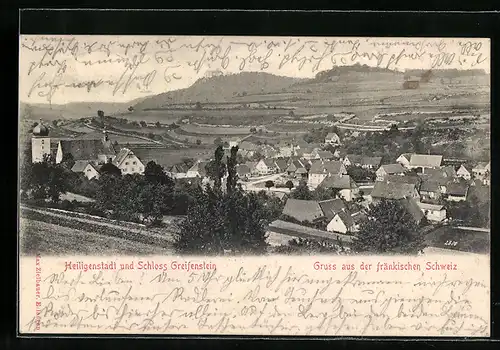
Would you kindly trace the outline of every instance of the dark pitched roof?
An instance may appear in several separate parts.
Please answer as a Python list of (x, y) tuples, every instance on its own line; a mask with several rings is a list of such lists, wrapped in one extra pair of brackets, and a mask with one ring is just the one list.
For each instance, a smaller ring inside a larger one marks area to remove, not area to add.
[(72, 168), (71, 167), (71, 171), (76, 172), (83, 172), (88, 163), (90, 162), (86, 160), (76, 160)]
[(384, 180), (385, 182), (392, 183), (405, 183), (415, 185), (419, 185), (421, 182), (421, 178), (417, 176), (412, 176), (406, 175), (400, 176), (402, 175), (387, 175)]
[(299, 200), (290, 198), (286, 202), (283, 210), (283, 214), (290, 216), (300, 221), (307, 221), (311, 222), (315, 220), (324, 216), (323, 212), (320, 206), (317, 201), (307, 200)]
[(436, 168), (426, 169), (424, 173), (433, 178), (450, 178), (456, 176), (456, 172), (453, 166), (446, 166), (444, 167)]
[(447, 184), (446, 191), (447, 193), (454, 196), (465, 196), (467, 193), (468, 189), (468, 185), (464, 183), (460, 182), (450, 182)]
[(206, 167), (209, 163), (209, 161), (197, 161), (188, 171), (198, 172), (202, 177), (206, 176), (207, 172), (206, 171)]
[(96, 160), (98, 157), (98, 155), (105, 154), (113, 154), (115, 153), (107, 153), (111, 151), (106, 148), (102, 141), (103, 140), (78, 140), (61, 140), (60, 143), (63, 153), (64, 154), (70, 153), (75, 161), (78, 160)]
[(270, 158), (264, 158), (263, 161), (265, 165), (269, 168), (276, 168), (276, 165), (274, 159)]
[(431, 180), (425, 180), (421, 183), (420, 188), (420, 192), (439, 192), (440, 190), (440, 186), (439, 182)]
[(334, 199), (326, 200), (318, 202), (319, 206), (321, 209), (325, 217), (330, 220), (338, 213), (347, 211), (347, 209), (344, 204), (342, 200), (337, 198), (338, 199)]
[(352, 189), (357, 187), (357, 185), (353, 179), (348, 175), (342, 175), (334, 174), (336, 175), (327, 176), (320, 184), (321, 187), (339, 189)]
[(407, 196), (411, 196), (416, 188), (415, 185), (404, 183), (389, 183), (380, 181), (375, 183), (374, 188), (371, 194), (372, 198), (376, 198), (397, 199), (405, 198)]
[(397, 163), (393, 164), (389, 164), (379, 166), (388, 174), (395, 174), (402, 173), (406, 172), (406, 170), (401, 164)]
[(320, 158), (323, 159), (330, 159), (335, 158), (334, 154), (329, 151), (318, 151), (317, 153)]
[(242, 176), (246, 175), (250, 173), (250, 168), (245, 164), (240, 164), (236, 166), (237, 175)]
[(312, 173), (339, 174), (343, 166), (342, 162), (338, 161), (326, 161), (322, 162), (320, 161), (316, 161), (318, 162), (314, 162), (311, 166), (310, 173)]
[(128, 154), (133, 153), (132, 151), (126, 148), (122, 148), (118, 154), (113, 160), (113, 164), (117, 166), (120, 166), (122, 162), (126, 159)]
[(276, 158), (275, 163), (278, 168), (280, 172), (284, 172), (287, 168), (287, 161), (284, 159), (277, 159)]
[(382, 160), (382, 157), (368, 157), (359, 155), (349, 154), (345, 157), (353, 164), (357, 164), (371, 166), (379, 166)]
[(377, 166), (379, 166), (382, 160), (382, 157), (363, 157), (362, 160), (362, 165)]
[(346, 227), (350, 228), (355, 225), (355, 222), (349, 213), (343, 212), (336, 213), (342, 221), (346, 226)]
[(412, 154), (413, 153), (404, 153), (400, 155), (400, 157), (404, 157), (405, 158), (409, 161), (410, 161)]
[(189, 170), (188, 169), (187, 165), (183, 164), (176, 164), (166, 169), (166, 171), (167, 171), (171, 173), (185, 173)]

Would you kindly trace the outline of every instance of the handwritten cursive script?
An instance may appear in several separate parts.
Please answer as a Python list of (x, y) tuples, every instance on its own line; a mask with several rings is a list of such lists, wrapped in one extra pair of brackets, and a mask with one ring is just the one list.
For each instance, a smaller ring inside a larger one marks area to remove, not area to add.
[[(306, 264), (299, 262), (271, 265), (260, 262), (251, 264), (252, 257), (238, 263), (226, 264), (217, 261), (217, 269), (192, 271), (168, 270), (125, 270), (85, 271), (43, 268), (40, 297), (39, 323), (40, 331), (70, 333), (128, 333), (226, 334), (293, 335), (407, 335), (486, 336), (489, 331), (489, 313), (480, 300), (488, 300), (489, 286), (475, 276), (462, 277), (453, 271), (435, 272), (411, 271), (378, 274), (370, 271), (318, 271), (303, 268)], [(22, 325), (27, 332), (34, 331), (35, 321), (33, 316)]]
[(188, 86), (198, 79), (213, 74), (230, 74), (247, 71), (262, 71), (275, 74), (311, 77), (322, 71), (345, 65), (363, 65), (394, 70), (402, 70), (410, 68), (431, 69), (453, 68), (468, 69), (489, 67), (489, 46), (478, 39), (432, 39), (342, 38), (301, 38), (285, 37), (281, 38), (251, 37), (164, 37), (160, 39), (147, 37), (124, 37), (74, 36), (70, 37), (22, 36), (21, 41), (21, 77), (27, 98), (41, 98), (46, 102), (51, 102), (58, 93), (81, 93), (108, 94), (112, 97), (156, 93)]

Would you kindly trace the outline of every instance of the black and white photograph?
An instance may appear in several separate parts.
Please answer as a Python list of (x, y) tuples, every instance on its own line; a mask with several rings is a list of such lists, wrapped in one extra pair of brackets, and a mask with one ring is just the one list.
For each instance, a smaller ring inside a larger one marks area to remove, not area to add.
[(375, 336), (489, 337), (490, 333), (490, 225), (491, 179), (490, 132), (491, 126), (490, 39), (480, 38), (243, 36), (21, 35), (19, 65), (19, 327), (21, 334), (124, 335)]
[(20, 37), (20, 126), (19, 143), (20, 189), (20, 251), (22, 255), (167, 255), (172, 254), (230, 256), (238, 255), (391, 254), (488, 254), (490, 238), (490, 84), (489, 41), (485, 39), (385, 38), (63, 36), (27, 36)]

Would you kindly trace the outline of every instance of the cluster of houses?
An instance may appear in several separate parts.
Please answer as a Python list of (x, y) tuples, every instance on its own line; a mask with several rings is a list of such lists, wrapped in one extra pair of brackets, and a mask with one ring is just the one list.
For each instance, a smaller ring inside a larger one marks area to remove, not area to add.
[(60, 163), (70, 155), (74, 162), (72, 171), (82, 173), (90, 179), (99, 177), (102, 164), (111, 163), (120, 169), (123, 174), (144, 173), (145, 164), (129, 149), (117, 146), (117, 144), (112, 142), (106, 130), (101, 133), (91, 133), (78, 137), (70, 139), (51, 139), (48, 128), (40, 120), (39, 124), (33, 129), (31, 142), (32, 162), (41, 162), (46, 156), (50, 156), (55, 159), (56, 163)]
[[(481, 163), (471, 166), (464, 162), (453, 165), (446, 164), (441, 155), (401, 154), (393, 164), (382, 164), (382, 158), (348, 154), (342, 157), (337, 153), (323, 150), (318, 146), (299, 141), (295, 142), (281, 142), (276, 146), (257, 145), (248, 141), (230, 143), (225, 150), (227, 156), (232, 146), (238, 145), (240, 154), (249, 159), (258, 152), (263, 155), (263, 159), (237, 164), (239, 179), (246, 180), (256, 176), (279, 174), (292, 179), (305, 181), (311, 190), (320, 188), (337, 190), (338, 198), (322, 201), (287, 199), (282, 214), (296, 221), (312, 223), (323, 221), (325, 231), (343, 234), (354, 234), (359, 228), (359, 224), (366, 216), (366, 208), (384, 199), (397, 201), (404, 205), (417, 223), (425, 217), (432, 222), (444, 222), (447, 217), (444, 201), (466, 201), (471, 186), (490, 186), (490, 163)], [(152, 160), (163, 166), (170, 176), (177, 179), (197, 179), (203, 182), (208, 181), (206, 166), (210, 160), (197, 160), (190, 168), (185, 164), (172, 164), (162, 161), (163, 149), (133, 149), (119, 146), (111, 141), (107, 132), (88, 134), (78, 138), (53, 140), (49, 136), (49, 129), (40, 122), (32, 131), (32, 162), (40, 162), (47, 155), (54, 156), (58, 164), (70, 154), (74, 161), (72, 171), (84, 174), (88, 179), (99, 178), (101, 167), (106, 163), (112, 163), (121, 170), (122, 174), (142, 174), (147, 163)], [(373, 171), (376, 178), (373, 186), (360, 186), (346, 171), (354, 166)], [(324, 144), (340, 145), (339, 136), (331, 132), (326, 138)], [(357, 202), (351, 208), (360, 208), (352, 212), (345, 206), (346, 202)]]
[(397, 163), (378, 165), (376, 172), (376, 180), (372, 188), (360, 188), (346, 172), (346, 168), (352, 165), (361, 166), (368, 169), (374, 169), (380, 159), (367, 158), (347, 155), (342, 161), (317, 161), (311, 166), (308, 177), (308, 183), (311, 188), (321, 187), (339, 189), (337, 200), (351, 201), (360, 198), (359, 204), (365, 209), (351, 214), (345, 209), (341, 214), (332, 216), (318, 210), (322, 202), (315, 201), (290, 199), (286, 202), (283, 213), (297, 221), (307, 221), (328, 220), (326, 227), (327, 231), (345, 234), (353, 234), (357, 231), (356, 219), (364, 215), (370, 204), (375, 204), (384, 199), (398, 201), (407, 209), (418, 224), (425, 216), (430, 222), (444, 222), (447, 217), (444, 201), (455, 202), (466, 201), (470, 186), (482, 186), (490, 184), (490, 163), (480, 163), (473, 167), (462, 164), (458, 166), (444, 165), (442, 155), (404, 154), (397, 158)]
[[(396, 199), (411, 198), (424, 207), (430, 218), (438, 221), (445, 217), (440, 199), (451, 201), (465, 201), (470, 186), (490, 184), (490, 163), (479, 163), (472, 167), (464, 163), (456, 165), (445, 165), (441, 155), (410, 154), (401, 154), (393, 164), (381, 164), (383, 158), (348, 154), (342, 157), (337, 153), (323, 150), (299, 140), (292, 142), (280, 142), (277, 146), (257, 145), (247, 141), (240, 142), (236, 140), (229, 143), (225, 150), (228, 156), (232, 146), (239, 145), (239, 152), (248, 156), (255, 152), (264, 152), (269, 151), (269, 155), (258, 161), (250, 161), (237, 165), (237, 171), (240, 179), (246, 180), (252, 177), (274, 174), (282, 174), (292, 179), (305, 181), (311, 190), (320, 187), (337, 190), (340, 198), (346, 201), (353, 201), (361, 197), (368, 202), (376, 201), (381, 198)], [(188, 178), (197, 178), (207, 181), (206, 166), (209, 160), (197, 160), (190, 168), (185, 164), (170, 164), (162, 160), (164, 149), (133, 149), (121, 147), (111, 141), (107, 132), (87, 134), (78, 138), (53, 140), (49, 136), (49, 129), (40, 122), (33, 130), (32, 139), (32, 162), (41, 161), (45, 155), (52, 155), (58, 164), (70, 154), (75, 162), (72, 171), (85, 174), (88, 179), (99, 178), (102, 164), (111, 163), (118, 167), (123, 174), (142, 174), (147, 163), (152, 160), (163, 166), (170, 176), (177, 179)], [(359, 185), (348, 175), (347, 170), (351, 165), (376, 172), (376, 181), (372, 189), (368, 188), (360, 189)], [(329, 133), (325, 139), (325, 144), (336, 145), (340, 144), (340, 139), (336, 133)]]

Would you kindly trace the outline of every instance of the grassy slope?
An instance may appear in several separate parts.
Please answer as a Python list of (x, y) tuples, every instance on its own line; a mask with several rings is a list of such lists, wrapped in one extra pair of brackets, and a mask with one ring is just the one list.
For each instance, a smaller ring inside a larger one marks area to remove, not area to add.
[(90, 254), (94, 256), (133, 255), (143, 255), (166, 254), (172, 253), (168, 249), (112, 237), (102, 236), (88, 231), (75, 229), (44, 222), (21, 218), (20, 221), (20, 249), (23, 254), (30, 255), (37, 253), (48, 255), (85, 255)]

